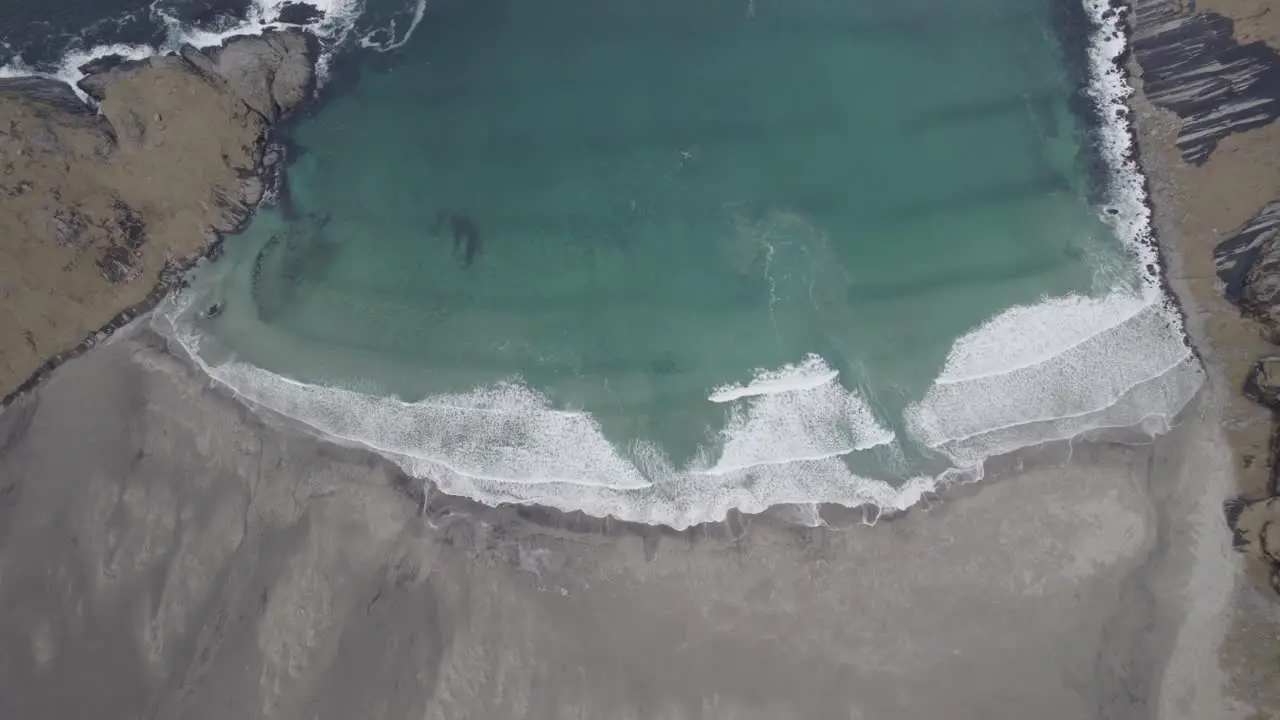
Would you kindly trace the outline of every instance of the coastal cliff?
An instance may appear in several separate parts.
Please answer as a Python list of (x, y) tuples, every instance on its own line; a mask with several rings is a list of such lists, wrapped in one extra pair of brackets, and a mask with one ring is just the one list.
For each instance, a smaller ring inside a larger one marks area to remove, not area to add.
[(92, 108), (67, 83), (43, 78), (0, 79), (0, 226), (7, 229), (0, 239), (0, 394), (5, 404), (67, 358), (93, 345), (160, 299), (192, 261), (214, 248), (221, 235), (241, 230), (262, 197), (280, 153), (267, 150), (271, 126), (313, 94), (317, 43), (306, 33), (291, 31), (228, 40), (222, 47), (202, 50), (186, 46), (179, 54), (111, 65), (110, 61), (91, 64), (78, 88), (97, 104)]
[(1233, 392), (1226, 403), (1224, 423), (1236, 454), (1241, 497), (1226, 504), (1236, 547), (1257, 560), (1257, 570), (1280, 593), (1280, 555), (1266, 529), (1280, 518), (1277, 481), (1280, 476), (1280, 346), (1280, 199), (1280, 164), (1274, 160), (1280, 129), (1274, 121), (1280, 116), (1280, 19), (1263, 3), (1193, 3), (1180, 0), (1136, 0), (1131, 17), (1133, 56), (1141, 77), (1142, 101), (1160, 108), (1145, 117), (1144, 162), (1152, 179), (1160, 178), (1153, 191), (1158, 216), (1175, 208), (1181, 217), (1166, 224), (1162, 245), (1179, 259), (1181, 279), (1189, 288), (1187, 300), (1198, 310), (1208, 348)]

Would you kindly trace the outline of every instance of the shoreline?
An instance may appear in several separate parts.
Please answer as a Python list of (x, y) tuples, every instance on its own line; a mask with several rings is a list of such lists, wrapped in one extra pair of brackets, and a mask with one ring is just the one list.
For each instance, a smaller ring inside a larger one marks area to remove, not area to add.
[[(1228, 537), (1214, 493), (1230, 485), (1212, 409), (1202, 396), (1177, 428), (1144, 446), (1091, 441), (1022, 455), (979, 485), (954, 489), (942, 504), (866, 528), (854, 512), (818, 528), (800, 527), (786, 514), (741, 517), (679, 533), (527, 507), (491, 507), (441, 494), (421, 498), (418, 485), (379, 455), (322, 441), (243, 405), (167, 350), (163, 339), (138, 323), (111, 343), (64, 366), (40, 392), (24, 396), (0, 421), (0, 562), (10, 623), (0, 623), (0, 646), (12, 645), (15, 671), (0, 677), (0, 708), (17, 712), (87, 703), (118, 709), (165, 708), (160, 717), (204, 718), (213, 711), (247, 717), (314, 717), (307, 700), (331, 685), (354, 703), (376, 697), (440, 717), (560, 717), (572, 707), (596, 716), (687, 718), (687, 702), (723, 718), (929, 717), (942, 712), (964, 719), (1033, 713), (1051, 720), (1081, 717), (1223, 717), (1214, 678), (1204, 674), (1232, 571)], [(119, 685), (140, 688), (123, 699), (104, 698), (69, 665), (99, 657), (74, 650), (107, 632), (127, 632), (111, 647)], [(1159, 687), (1183, 691), (1199, 686), (1194, 703), (1181, 710)], [(81, 438), (82, 453), (57, 451), (67, 434)], [(55, 569), (34, 596), (13, 594)], [(1174, 680), (1164, 668), (1170, 658), (1190, 667)], [(84, 621), (71, 620), (76, 602), (90, 602)], [(498, 690), (475, 677), (508, 677)], [(139, 647), (139, 661), (119, 648)]]
[(1270, 416), (1239, 390), (1258, 354), (1275, 352), (1219, 293), (1212, 252), (1245, 205), (1268, 191), (1254, 163), (1280, 134), (1276, 124), (1225, 137), (1201, 166), (1188, 165), (1174, 146), (1178, 121), (1146, 100), (1132, 52), (1122, 68), (1134, 86), (1130, 127), (1165, 284), (1209, 377), (1167, 434), (1130, 444), (1115, 435), (1041, 445), (996, 458), (983, 481), (951, 486), (932, 502), (864, 528), (862, 508), (821, 507), (822, 527), (802, 527), (806, 509), (787, 506), (676, 531), (530, 506), (490, 506), (436, 492), (373, 452), (323, 441), (280, 416), (250, 407), (171, 350), (150, 328), (135, 322), (74, 359), (0, 412), (0, 598), (8, 612), (0, 630), (0, 716), (103, 715), (172, 718), (531, 717), (723, 718), (906, 717), (1172, 718), (1194, 720), (1280, 712), (1280, 686), (1272, 673), (1280, 614), (1256, 562), (1245, 576), (1223, 516), (1223, 503), (1269, 483)]

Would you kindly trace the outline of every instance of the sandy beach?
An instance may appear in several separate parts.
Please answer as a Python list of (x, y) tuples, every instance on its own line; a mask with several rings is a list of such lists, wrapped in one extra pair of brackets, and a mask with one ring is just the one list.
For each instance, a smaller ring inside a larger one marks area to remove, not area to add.
[[(1139, 94), (1133, 104), (1164, 260), (1210, 380), (1170, 433), (1149, 441), (1114, 435), (1042, 447), (995, 460), (982, 483), (951, 488), (935, 502), (867, 527), (860, 512), (824, 508), (825, 527), (802, 527), (786, 509), (678, 533), (529, 508), (488, 508), (430, 490), (370, 452), (328, 444), (271, 415), (255, 413), (203, 377), (141, 319), (62, 365), (0, 415), (0, 717), (594, 719), (1128, 718), (1280, 718), (1280, 611), (1258, 526), (1243, 526), (1246, 553), (1235, 552), (1224, 503), (1271, 496), (1271, 414), (1239, 391), (1257, 358), (1275, 352), (1258, 328), (1223, 297), (1214, 269), (1213, 249), (1280, 193), (1280, 124), (1227, 135), (1201, 165), (1190, 164), (1175, 146), (1180, 119)], [(1213, 0), (1196, 6), (1237, 19), (1237, 39), (1277, 42), (1279, 17), (1254, 0)]]
[(3, 414), (0, 477), (8, 478), (0, 556), (3, 573), (4, 714), (11, 716), (287, 717), (582, 718), (1171, 717), (1220, 717), (1229, 700), (1216, 656), (1235, 566), (1219, 504), (1230, 489), (1230, 462), (1209, 397), (1170, 434), (1149, 445), (1085, 444), (1045, 449), (937, 506), (868, 527), (802, 529), (764, 516), (679, 534), (604, 526), (588, 532), (550, 513), (480, 508), (445, 496), (422, 499), (392, 466), (360, 451), (333, 448), (285, 427), (270, 426), (212, 388), (141, 329), (64, 366), (46, 386)]

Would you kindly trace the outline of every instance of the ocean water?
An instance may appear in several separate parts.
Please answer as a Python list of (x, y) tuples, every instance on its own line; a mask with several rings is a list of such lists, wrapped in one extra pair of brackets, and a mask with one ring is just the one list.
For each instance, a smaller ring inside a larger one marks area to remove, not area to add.
[[(523, 502), (678, 527), (783, 503), (837, 503), (901, 509), (943, 483), (980, 477), (985, 458), (1110, 426), (1163, 429), (1201, 384), (1201, 373), (1160, 285), (1141, 178), (1132, 162), (1121, 106), (1127, 87), (1113, 63), (1125, 44), (1116, 18), (1097, 0), (901, 0), (890, 5), (853, 0), (455, 0), (343, 4), (337, 0), (317, 25), (332, 51), (322, 108), (288, 127), (288, 179), (249, 227), (157, 312), (157, 322), (215, 378), (243, 396), (340, 440), (374, 448), (441, 489), (487, 502)], [(136, 53), (268, 26), (281, 6), (263, 3), (199, 27), (189, 19), (164, 24), (163, 37), (128, 46)], [(43, 72), (74, 76), (65, 50)]]

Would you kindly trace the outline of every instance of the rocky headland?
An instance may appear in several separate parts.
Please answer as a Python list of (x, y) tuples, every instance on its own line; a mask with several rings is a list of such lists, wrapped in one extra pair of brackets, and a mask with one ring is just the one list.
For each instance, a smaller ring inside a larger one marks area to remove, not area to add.
[(131, 62), (98, 61), (88, 66), (78, 88), (89, 101), (64, 82), (42, 78), (0, 79), (0, 228), (0, 389), (3, 405), (37, 382), (53, 367), (102, 340), (107, 333), (149, 308), (174, 286), (191, 262), (214, 249), (223, 235), (241, 230), (272, 181), (283, 154), (268, 144), (272, 126), (313, 95), (318, 47), (313, 37), (296, 30), (232, 39), (215, 49), (183, 48), (178, 54)]

